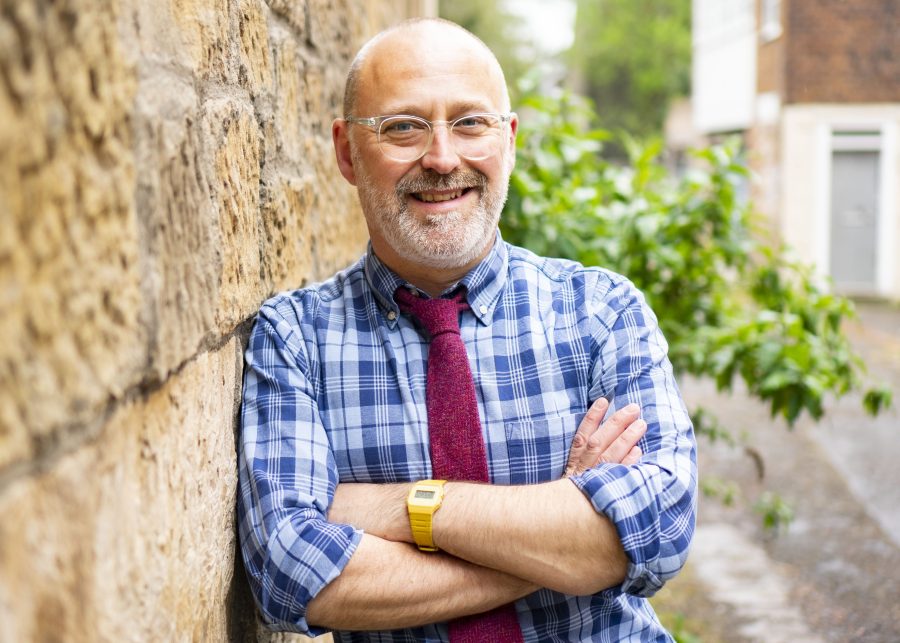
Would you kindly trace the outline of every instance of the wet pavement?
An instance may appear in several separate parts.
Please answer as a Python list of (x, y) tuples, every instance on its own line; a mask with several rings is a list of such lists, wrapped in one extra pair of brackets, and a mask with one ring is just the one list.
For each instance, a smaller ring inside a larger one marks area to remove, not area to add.
[[(662, 591), (654, 601), (659, 611), (683, 620), (683, 630), (698, 636), (704, 643), (754, 641), (853, 641), (877, 643), (900, 643), (900, 411), (900, 310), (885, 305), (859, 304), (860, 320), (847, 327), (856, 347), (865, 358), (872, 378), (890, 384), (896, 398), (894, 408), (873, 419), (863, 412), (859, 394), (831, 403), (820, 425), (804, 419), (793, 430), (769, 416), (767, 406), (739, 393), (717, 394), (709, 382), (685, 380), (680, 384), (690, 407), (700, 405), (715, 412), (721, 422), (735, 433), (746, 433), (749, 449), (700, 442), (701, 479), (718, 478), (735, 482), (739, 493), (733, 507), (702, 498), (697, 537), (686, 571)], [(787, 531), (767, 532), (752, 505), (765, 490), (776, 492), (790, 504), (796, 516)]]

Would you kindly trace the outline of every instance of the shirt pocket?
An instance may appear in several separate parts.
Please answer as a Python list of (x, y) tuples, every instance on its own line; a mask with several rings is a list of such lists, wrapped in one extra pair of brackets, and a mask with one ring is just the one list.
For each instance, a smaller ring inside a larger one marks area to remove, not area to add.
[(505, 424), (505, 428), (509, 457), (510, 484), (525, 484), (551, 481), (562, 477), (574, 435), (585, 414), (581, 413)]

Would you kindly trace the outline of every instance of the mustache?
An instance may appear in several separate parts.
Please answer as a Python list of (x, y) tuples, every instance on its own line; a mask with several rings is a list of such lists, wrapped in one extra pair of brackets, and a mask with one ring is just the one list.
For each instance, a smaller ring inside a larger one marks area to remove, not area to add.
[(411, 193), (419, 193), (434, 190), (453, 190), (469, 188), (486, 188), (489, 182), (485, 174), (473, 169), (456, 170), (448, 174), (440, 174), (430, 169), (416, 175), (402, 178), (397, 184), (396, 191), (399, 196)]

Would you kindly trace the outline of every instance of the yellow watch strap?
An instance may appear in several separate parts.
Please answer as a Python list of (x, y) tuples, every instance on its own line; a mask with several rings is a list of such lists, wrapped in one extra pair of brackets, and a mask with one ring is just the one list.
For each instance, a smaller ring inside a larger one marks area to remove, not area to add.
[(420, 550), (430, 552), (439, 551), (433, 541), (433, 515), (441, 505), (443, 497), (444, 480), (423, 480), (414, 484), (407, 497), (407, 506), (412, 534), (415, 541)]

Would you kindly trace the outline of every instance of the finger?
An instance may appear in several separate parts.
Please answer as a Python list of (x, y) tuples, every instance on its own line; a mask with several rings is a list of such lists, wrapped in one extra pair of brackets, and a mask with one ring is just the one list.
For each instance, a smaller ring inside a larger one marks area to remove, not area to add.
[(638, 446), (634, 446), (625, 458), (623, 459), (621, 464), (632, 465), (638, 463), (643, 454), (642, 449)]
[(641, 419), (637, 419), (622, 431), (616, 439), (603, 452), (600, 459), (605, 462), (616, 463), (622, 463), (643, 436), (647, 429), (647, 425), (645, 421)]
[(591, 405), (582, 421), (579, 425), (576, 435), (580, 434), (583, 438), (582, 446), (584, 446), (590, 438), (598, 429), (609, 407), (609, 401), (605, 398), (600, 398)]
[(639, 417), (640, 411), (638, 405), (632, 403), (618, 410), (602, 424), (599, 430), (594, 434), (593, 438), (598, 454), (605, 452), (614, 441)]
[(595, 435), (609, 406), (609, 402), (604, 398), (600, 398), (593, 403), (576, 431), (570, 450), (566, 468), (566, 475), (571, 475), (569, 471), (576, 471), (590, 466), (594, 463), (587, 463), (584, 458), (589, 440)]

